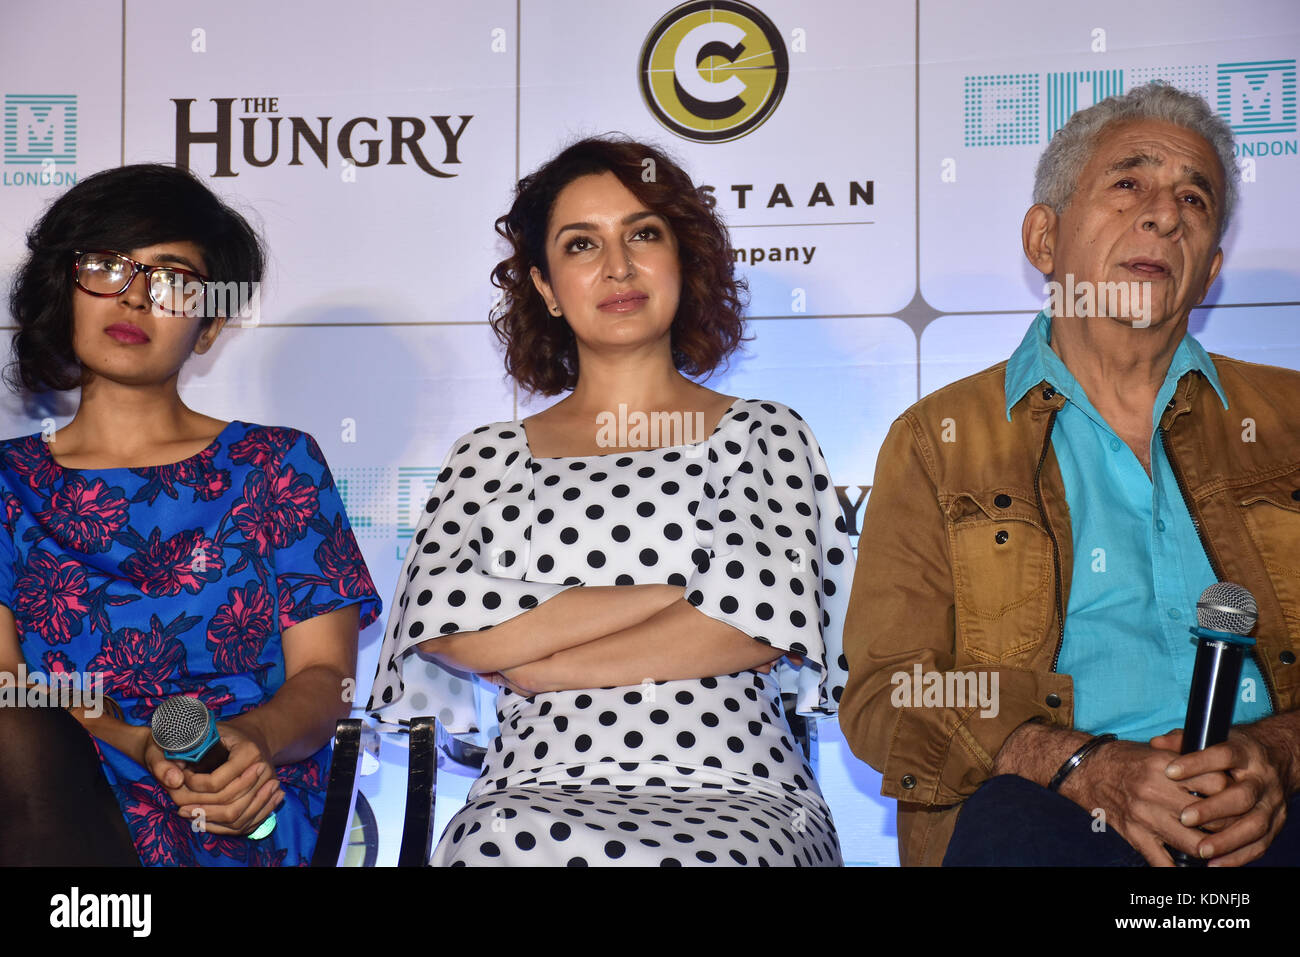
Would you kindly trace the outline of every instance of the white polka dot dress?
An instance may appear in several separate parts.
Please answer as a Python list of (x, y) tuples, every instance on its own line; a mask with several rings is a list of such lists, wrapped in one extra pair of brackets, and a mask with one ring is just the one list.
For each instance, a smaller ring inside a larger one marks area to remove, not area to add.
[(464, 677), (407, 657), (412, 646), (430, 636), (491, 628), (574, 586), (661, 583), (679, 585), (692, 605), (764, 643), (803, 656), (803, 667), (611, 688), (541, 693), (527, 699), (502, 688), (496, 698), (498, 732), (466, 803), (444, 831), (433, 865), (831, 866), (842, 863), (832, 818), (784, 717), (779, 676), (796, 692), (800, 713), (834, 713), (846, 677), (840, 635), (853, 573), (853, 557), (833, 485), (811, 430), (795, 412), (777, 403), (737, 399), (704, 443), (626, 453), (533, 460), (520, 422), (485, 425), (458, 441), (445, 464), (409, 551), (393, 605), (369, 709), (379, 712), (415, 698), (455, 733), (481, 728), (472, 686)]

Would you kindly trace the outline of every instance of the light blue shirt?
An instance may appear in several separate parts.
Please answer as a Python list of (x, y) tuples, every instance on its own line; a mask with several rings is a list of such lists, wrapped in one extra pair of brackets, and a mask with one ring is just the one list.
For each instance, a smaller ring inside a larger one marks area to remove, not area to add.
[[(1067, 401), (1057, 415), (1051, 441), (1064, 482), (1073, 540), (1074, 561), (1058, 672), (1072, 676), (1075, 694), (1075, 728), (1091, 733), (1111, 732), (1126, 740), (1144, 741), (1183, 725), (1197, 646), (1188, 629), (1196, 623), (1196, 602), (1205, 588), (1217, 581), (1155, 427), (1181, 378), (1191, 370), (1202, 374), (1228, 408), (1212, 359), (1191, 335), (1183, 335), (1154, 404), (1149, 477), (1137, 457), (1096, 410), (1079, 384), (1050, 346), (1051, 316), (1041, 312), (1009, 361), (1006, 373), (1007, 416), (1028, 390), (1047, 380)], [(1246, 658), (1233, 723), (1255, 722), (1271, 713), (1266, 687), (1254, 658)]]

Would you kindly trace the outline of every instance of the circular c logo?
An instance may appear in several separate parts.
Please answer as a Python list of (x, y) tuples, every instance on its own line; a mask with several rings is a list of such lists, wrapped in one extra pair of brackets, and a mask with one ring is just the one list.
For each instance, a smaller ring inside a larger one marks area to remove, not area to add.
[(674, 134), (700, 142), (724, 142), (741, 137), (760, 126), (775, 109), (785, 90), (789, 70), (788, 57), (782, 37), (769, 19), (756, 8), (737, 0), (693, 0), (670, 11), (653, 27), (642, 48), (639, 67), (639, 83), (643, 98), (655, 118)]

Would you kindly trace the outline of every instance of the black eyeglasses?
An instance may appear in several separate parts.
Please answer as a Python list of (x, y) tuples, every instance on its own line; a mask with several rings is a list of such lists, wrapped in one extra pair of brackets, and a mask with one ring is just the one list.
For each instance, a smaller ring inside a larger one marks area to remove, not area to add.
[[(194, 271), (174, 266), (148, 266), (116, 251), (75, 251), (74, 280), (78, 287), (88, 294), (100, 297), (108, 297), (120, 295), (127, 290), (138, 273), (145, 273), (150, 300), (162, 312), (172, 315), (202, 316), (206, 277)], [(193, 305), (186, 309), (187, 300)]]

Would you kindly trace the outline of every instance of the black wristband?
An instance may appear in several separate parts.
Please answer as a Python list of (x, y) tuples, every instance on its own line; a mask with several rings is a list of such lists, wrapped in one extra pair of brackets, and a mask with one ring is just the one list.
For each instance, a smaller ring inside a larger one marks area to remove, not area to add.
[(1066, 779), (1083, 761), (1091, 753), (1105, 743), (1116, 740), (1117, 736), (1111, 732), (1093, 737), (1082, 745), (1058, 770), (1048, 785), (1049, 790), (1057, 792)]

